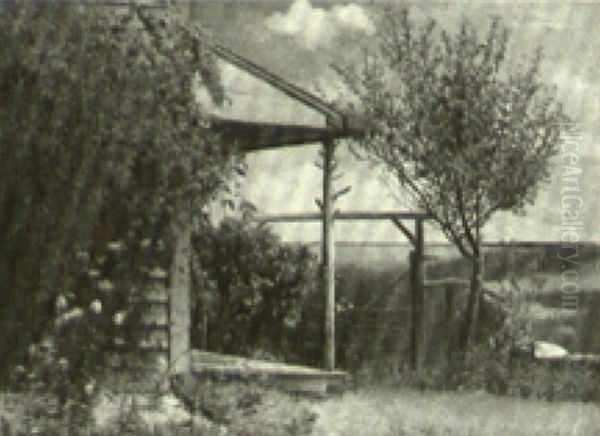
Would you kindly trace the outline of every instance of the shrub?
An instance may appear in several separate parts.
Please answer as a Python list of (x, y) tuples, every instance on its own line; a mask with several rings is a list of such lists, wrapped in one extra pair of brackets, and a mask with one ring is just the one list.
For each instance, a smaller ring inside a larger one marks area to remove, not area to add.
[[(31, 344), (22, 365), (15, 367), (11, 378), (13, 390), (22, 392), (28, 397), (24, 423), (29, 432), (43, 424), (46, 428), (51, 425), (70, 432), (90, 426), (90, 408), (102, 382), (106, 370), (112, 365), (114, 356), (119, 355), (119, 361), (124, 368), (133, 363), (139, 358), (136, 352), (142, 333), (141, 325), (143, 305), (131, 304), (133, 300), (143, 298), (144, 281), (142, 277), (143, 268), (129, 270), (133, 251), (140, 248), (133, 239), (109, 244), (108, 249), (91, 258), (87, 253), (79, 253), (74, 284), (72, 288), (58, 294), (55, 303), (53, 322), (49, 324), (46, 334), (39, 343)], [(145, 252), (145, 259), (150, 265), (161, 261), (161, 251), (148, 248)]]
[(227, 218), (216, 228), (207, 224), (194, 238), (194, 291), (196, 302), (193, 312), (192, 340), (200, 348), (241, 355), (263, 355), (273, 359), (293, 361), (301, 361), (305, 356), (302, 330), (314, 317), (305, 317), (304, 307), (308, 301), (315, 300), (316, 274), (315, 257), (306, 246), (283, 244), (271, 229), (258, 224), (247, 216), (245, 211), (253, 206), (243, 203), (242, 218)]

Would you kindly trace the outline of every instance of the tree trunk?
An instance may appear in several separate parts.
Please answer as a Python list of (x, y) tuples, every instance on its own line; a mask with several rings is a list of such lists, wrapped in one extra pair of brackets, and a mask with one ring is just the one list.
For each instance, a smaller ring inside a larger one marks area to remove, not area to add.
[(462, 351), (468, 351), (476, 340), (479, 316), (480, 304), (480, 296), (482, 291), (483, 279), (483, 259), (479, 243), (476, 248), (474, 256), (471, 258), (472, 264), (472, 274), (469, 294), (468, 299), (465, 327), (462, 342)]

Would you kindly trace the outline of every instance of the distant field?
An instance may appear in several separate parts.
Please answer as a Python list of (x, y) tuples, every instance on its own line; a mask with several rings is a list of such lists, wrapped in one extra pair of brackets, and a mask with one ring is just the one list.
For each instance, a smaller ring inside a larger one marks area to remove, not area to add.
[[(560, 243), (516, 242), (512, 245), (497, 243), (483, 244), (486, 258), (486, 275), (489, 280), (497, 279), (510, 268), (520, 275), (537, 275), (547, 281), (546, 286), (556, 285), (556, 279), (563, 270), (563, 263), (558, 256), (570, 256), (572, 251), (561, 249)], [(336, 245), (336, 264), (340, 266), (351, 265), (371, 268), (375, 270), (396, 269), (406, 265), (412, 246), (407, 243), (385, 242), (366, 242), (362, 243), (338, 241)], [(585, 288), (600, 288), (600, 244), (585, 242), (580, 244), (577, 256), (570, 259), (577, 264), (566, 264), (567, 268), (576, 268), (580, 274), (580, 287)], [(446, 243), (425, 243), (426, 255), (438, 257), (437, 266), (432, 273), (442, 276), (450, 275), (469, 276), (470, 263), (462, 258), (453, 245)], [(308, 244), (315, 253), (319, 254), (320, 246), (318, 242)]]
[[(509, 279), (516, 278), (519, 285), (523, 290), (536, 291), (531, 312), (534, 339), (558, 343), (573, 352), (600, 353), (600, 270), (600, 245), (593, 243), (583, 243), (579, 245), (577, 255), (571, 259), (575, 264), (562, 261), (559, 256), (571, 256), (574, 252), (562, 248), (559, 243), (520, 242), (511, 244), (488, 244), (484, 246), (485, 257), (484, 280), (486, 289), (500, 293), (504, 287), (511, 287)], [(336, 246), (337, 284), (338, 295), (353, 302), (355, 314), (348, 322), (352, 328), (349, 337), (363, 339), (355, 346), (362, 351), (388, 348), (395, 353), (406, 347), (410, 288), (408, 277), (408, 258), (411, 248), (410, 244), (394, 243), (356, 243), (338, 242)], [(426, 244), (426, 253), (429, 257), (426, 266), (426, 279), (433, 280), (451, 278), (470, 279), (471, 264), (465, 259), (449, 244)], [(564, 282), (560, 274), (567, 269), (575, 269), (577, 273), (577, 293), (576, 310), (564, 306), (561, 288)], [(318, 254), (319, 244), (313, 244), (314, 253)], [(397, 314), (385, 312), (389, 310), (397, 310)]]
[[(336, 242), (336, 266), (354, 266), (367, 267), (376, 270), (398, 269), (404, 267), (408, 264), (408, 257), (412, 248), (410, 244), (398, 243), (366, 243), (344, 242)], [(316, 242), (309, 244), (314, 253), (318, 255), (320, 248), (320, 243)]]
[(353, 392), (337, 398), (332, 398), (316, 406), (319, 416), (313, 435), (330, 436), (411, 436), (416, 435), (445, 436), (591, 436), (600, 434), (600, 405), (572, 403), (552, 403), (494, 396), (483, 393), (436, 393), (405, 390), (395, 391), (391, 389)]

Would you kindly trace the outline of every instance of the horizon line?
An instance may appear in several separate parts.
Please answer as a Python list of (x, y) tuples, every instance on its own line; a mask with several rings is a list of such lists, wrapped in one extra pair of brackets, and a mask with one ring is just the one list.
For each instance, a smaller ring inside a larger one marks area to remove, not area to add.
[[(564, 242), (557, 240), (548, 241), (526, 240), (521, 241), (491, 241), (482, 243), (482, 247), (502, 247), (511, 246), (528, 247), (559, 246), (565, 245), (565, 247), (580, 246), (595, 246), (600, 247), (600, 241), (589, 240), (581, 241), (574, 243), (565, 244)], [(408, 241), (335, 241), (335, 245), (358, 246), (411, 246), (412, 244)], [(316, 245), (322, 244), (320, 240), (308, 241), (293, 241), (287, 240), (282, 243)], [(437, 241), (433, 242), (425, 242), (425, 246), (453, 246), (453, 242), (443, 241)]]

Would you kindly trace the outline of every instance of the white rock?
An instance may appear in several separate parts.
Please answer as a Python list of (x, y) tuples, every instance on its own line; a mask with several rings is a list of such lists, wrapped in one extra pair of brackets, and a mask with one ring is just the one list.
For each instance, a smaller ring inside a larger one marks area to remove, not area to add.
[(552, 359), (566, 357), (569, 353), (569, 351), (563, 347), (557, 344), (549, 342), (543, 341), (534, 341), (534, 357), (540, 359)]

